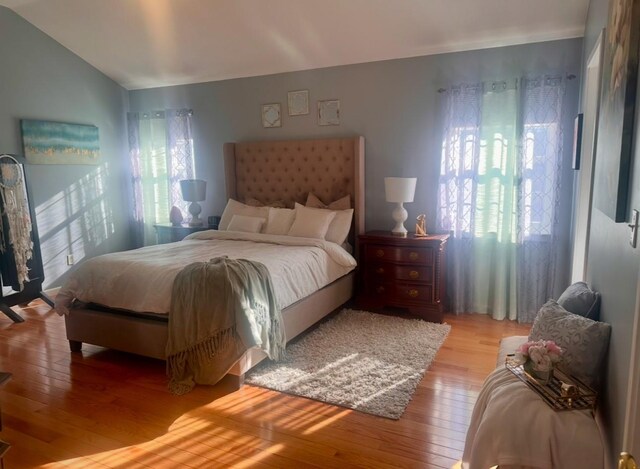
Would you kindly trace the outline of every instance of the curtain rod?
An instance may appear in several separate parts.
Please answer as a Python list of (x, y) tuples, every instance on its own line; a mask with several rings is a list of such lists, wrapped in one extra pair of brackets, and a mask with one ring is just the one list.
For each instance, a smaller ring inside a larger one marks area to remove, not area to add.
[[(503, 88), (506, 89), (506, 81), (500, 81), (498, 82), (492, 82), (492, 87), (495, 91), (497, 83), (498, 84), (503, 84)], [(576, 78), (576, 74), (567, 74), (565, 78), (569, 80), (572, 80)], [(447, 91), (447, 88), (440, 88), (436, 90), (439, 93), (443, 93)]]
[[(149, 111), (147, 112), (142, 112), (138, 113), (145, 119), (150, 118), (163, 118), (166, 111)], [(193, 109), (179, 109), (177, 110), (172, 110), (179, 116), (183, 116), (187, 115), (189, 116), (193, 116)]]

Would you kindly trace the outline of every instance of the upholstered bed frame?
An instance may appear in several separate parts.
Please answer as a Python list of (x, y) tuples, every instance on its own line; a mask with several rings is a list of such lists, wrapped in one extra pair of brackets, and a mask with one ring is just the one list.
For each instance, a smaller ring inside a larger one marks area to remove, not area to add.
[[(354, 217), (350, 240), (354, 247), (358, 234), (364, 232), (364, 137), (332, 139), (272, 141), (240, 143), (225, 143), (224, 148), (224, 161), (227, 197), (242, 201), (250, 197), (267, 204), (282, 200), (291, 207), (295, 201), (304, 204), (308, 193), (313, 192), (327, 203), (349, 194), (354, 208)], [(168, 321), (166, 316), (117, 311), (102, 307), (73, 308), (65, 318), (67, 336), (72, 351), (80, 351), (83, 342), (165, 360)], [(282, 310), (287, 339), (290, 340), (348, 301), (353, 294), (354, 276), (353, 271), (318, 291)], [(237, 385), (242, 385), (244, 373), (266, 357), (259, 349), (250, 349), (228, 372), (236, 378)]]

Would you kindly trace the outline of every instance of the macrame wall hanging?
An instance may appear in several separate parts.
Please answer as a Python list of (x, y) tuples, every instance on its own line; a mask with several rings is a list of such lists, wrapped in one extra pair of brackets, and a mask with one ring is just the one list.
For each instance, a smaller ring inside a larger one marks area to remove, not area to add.
[(51, 300), (42, 293), (42, 284), (44, 277), (34, 211), (29, 202), (29, 194), (23, 166), (13, 155), (1, 154), (0, 159), (0, 274), (2, 281), (2, 289), (0, 295), (0, 311), (6, 315), (15, 322), (23, 322), (22, 317), (12, 310), (11, 306), (18, 304), (27, 303), (36, 298), (43, 298), (48, 304), (52, 304)]
[[(29, 271), (27, 263), (33, 257), (32, 226), (28, 203), (23, 169), (16, 159), (9, 155), (1, 155), (0, 160), (0, 195), (5, 216), (0, 217), (0, 252), (7, 253), (7, 245), (12, 248), (20, 291), (24, 290), (24, 283), (29, 280)], [(9, 226), (4, 226), (4, 219)]]

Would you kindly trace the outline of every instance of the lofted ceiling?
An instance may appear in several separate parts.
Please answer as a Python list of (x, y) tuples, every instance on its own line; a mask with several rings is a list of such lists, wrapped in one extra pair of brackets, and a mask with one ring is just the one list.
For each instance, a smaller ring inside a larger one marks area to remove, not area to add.
[(576, 37), (583, 35), (589, 0), (0, 0), (0, 4), (8, 7), (127, 89), (135, 89), (227, 79), (382, 60)]

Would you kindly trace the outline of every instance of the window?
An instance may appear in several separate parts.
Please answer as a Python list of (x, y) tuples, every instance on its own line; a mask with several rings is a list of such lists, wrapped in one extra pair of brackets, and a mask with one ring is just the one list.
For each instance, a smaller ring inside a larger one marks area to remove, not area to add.
[(559, 239), (568, 235), (569, 227), (558, 214), (560, 207), (560, 186), (563, 154), (562, 141), (562, 115), (565, 84), (563, 78), (540, 77), (508, 82), (453, 86), (444, 95), (444, 130), (439, 183), (438, 216), (439, 229), (453, 233), (449, 250), (451, 310), (455, 312), (485, 312), (498, 319), (508, 318), (530, 322), (546, 299), (553, 296), (558, 286), (565, 283), (562, 266), (568, 263)]
[(510, 89), (504, 85), (485, 93), (483, 85), (453, 87), (448, 93), (446, 109), (446, 131), (443, 139), (439, 195), (439, 222), (443, 230), (452, 230), (457, 237), (495, 237), (499, 240), (516, 242), (525, 238), (550, 235), (555, 222), (562, 145), (559, 107), (562, 90), (559, 79), (546, 78), (521, 81)]
[(134, 217), (140, 231), (137, 245), (155, 244), (156, 240), (153, 225), (157, 223), (168, 223), (171, 206), (177, 206), (183, 214), (187, 214), (188, 204), (182, 198), (179, 180), (195, 178), (193, 142), (191, 128), (192, 111), (188, 110), (168, 110), (145, 113), (129, 113), (128, 118), (130, 154), (132, 170), (132, 181), (134, 196)]

